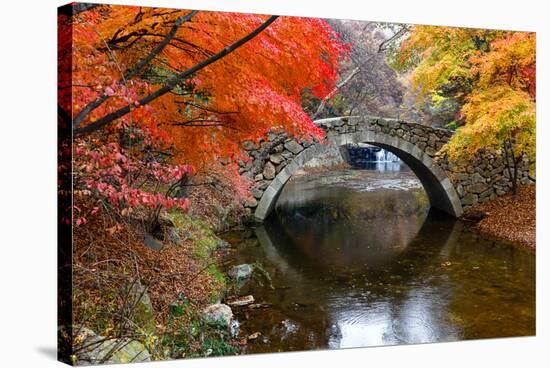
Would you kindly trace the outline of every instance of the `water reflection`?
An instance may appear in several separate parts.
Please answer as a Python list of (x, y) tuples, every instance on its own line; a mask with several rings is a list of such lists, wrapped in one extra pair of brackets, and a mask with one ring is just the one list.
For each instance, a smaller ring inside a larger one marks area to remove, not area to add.
[(403, 171), (403, 164), (399, 162), (364, 162), (359, 164), (355, 165), (355, 168), (368, 170), (381, 172), (394, 171)]
[(282, 194), (274, 215), (252, 233), (239, 233), (228, 239), (238, 248), (230, 257), (233, 263), (259, 261), (271, 275), (275, 286), (274, 290), (249, 283), (240, 292), (253, 294), (258, 301), (273, 304), (271, 309), (252, 311), (240, 316), (243, 330), (249, 333), (260, 331), (266, 339), (249, 345), (248, 352), (262, 352), (417, 343), (488, 337), (532, 335), (535, 329), (535, 260), (532, 254), (498, 242), (484, 239), (464, 229), (462, 224), (440, 213), (428, 210), (428, 204), (422, 189), (407, 171), (378, 173), (349, 170), (344, 172), (309, 175), (291, 181)]

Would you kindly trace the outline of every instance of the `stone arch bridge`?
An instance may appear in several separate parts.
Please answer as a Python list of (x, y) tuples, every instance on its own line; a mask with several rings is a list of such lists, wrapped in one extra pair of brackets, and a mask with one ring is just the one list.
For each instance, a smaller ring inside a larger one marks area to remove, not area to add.
[[(446, 155), (437, 153), (448, 141), (452, 135), (452, 131), (394, 119), (371, 117), (325, 118), (314, 122), (326, 132), (326, 142), (297, 140), (288, 136), (284, 133), (270, 133), (258, 143), (247, 141), (241, 144), (251, 160), (239, 162), (240, 174), (255, 181), (251, 191), (253, 198), (245, 203), (258, 221), (262, 221), (270, 214), (283, 187), (296, 170), (301, 169), (310, 160), (321, 157), (330, 149), (350, 144), (365, 143), (382, 148), (393, 153), (409, 166), (421, 182), (429, 198), (431, 206), (456, 217), (476, 203), (483, 202), (509, 191), (511, 185), (502, 152), (480, 152), (468, 162), (459, 166), (449, 162)], [(521, 183), (529, 182), (529, 162), (522, 162), (518, 173)]]

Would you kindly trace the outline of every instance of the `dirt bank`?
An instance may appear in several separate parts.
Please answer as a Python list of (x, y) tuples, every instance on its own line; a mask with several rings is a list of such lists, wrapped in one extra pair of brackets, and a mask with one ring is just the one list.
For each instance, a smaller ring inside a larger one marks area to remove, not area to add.
[[(188, 357), (231, 355), (238, 354), (237, 341), (226, 331), (204, 322), (202, 312), (204, 308), (223, 299), (231, 286), (231, 280), (223, 274), (221, 260), (217, 257), (218, 249), (228, 246), (215, 233), (214, 229), (222, 230), (226, 227), (238, 225), (242, 209), (235, 200), (233, 193), (210, 178), (199, 178), (196, 182), (213, 184), (193, 186), (187, 195), (193, 202), (187, 214), (176, 210), (162, 211), (160, 229), (155, 231), (154, 239), (144, 228), (148, 213), (139, 209), (124, 218), (117, 217), (106, 207), (74, 229), (73, 271), (73, 308), (75, 325), (82, 326), (97, 334), (113, 340), (130, 336), (144, 346), (152, 360), (161, 360)], [(77, 207), (88, 213), (97, 204), (90, 197), (77, 197)], [(81, 355), (74, 355), (74, 359), (80, 359)]]
[(507, 194), (485, 203), (480, 204), (475, 206), (464, 215), (464, 218), (473, 217), (481, 213), (485, 213), (485, 217), (473, 226), (482, 233), (509, 241), (533, 249), (536, 247), (536, 184), (520, 186), (517, 196)]

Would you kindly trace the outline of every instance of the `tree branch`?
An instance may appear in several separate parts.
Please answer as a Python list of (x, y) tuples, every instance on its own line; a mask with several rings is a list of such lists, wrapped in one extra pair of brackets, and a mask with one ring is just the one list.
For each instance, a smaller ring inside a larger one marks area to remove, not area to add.
[[(181, 81), (198, 71), (231, 53), (258, 35), (276, 20), (279, 16), (270, 16), (264, 23), (249, 34), (207, 59), (184, 71), (175, 75), (167, 80), (164, 86), (139, 100), (141, 106), (145, 105), (169, 92)], [(91, 133), (99, 129), (113, 121), (127, 114), (131, 111), (133, 105), (128, 105), (111, 113), (80, 129), (75, 130), (75, 135), (79, 136)]]
[(379, 45), (378, 52), (384, 52), (387, 48), (389, 44), (403, 36), (405, 33), (409, 31), (409, 26), (405, 24), (403, 24), (402, 26), (401, 24), (401, 29), (392, 36), (389, 38), (385, 40)]
[(234, 114), (238, 113), (240, 111), (222, 111), (209, 108), (194, 103), (190, 101), (175, 101), (176, 104), (182, 104), (192, 106), (199, 109), (213, 113), (221, 115)]
[(360, 68), (359, 66), (352, 70), (352, 71), (349, 75), (336, 85), (334, 89), (328, 94), (324, 97), (320, 104), (313, 115), (311, 116), (311, 120), (315, 119), (320, 115), (329, 99), (333, 97), (336, 92), (353, 78), (359, 72)]
[(219, 126), (227, 128), (234, 130), (239, 130), (235, 127), (233, 127), (223, 123), (223, 121), (211, 119), (203, 118), (198, 118), (185, 121), (170, 121), (170, 125), (174, 126), (185, 127), (214, 127)]
[[(129, 80), (142, 70), (147, 65), (162, 51), (175, 35), (179, 27), (184, 23), (190, 20), (199, 12), (195, 10), (182, 17), (178, 18), (167, 35), (164, 38), (148, 55), (142, 59), (131, 69), (123, 76), (123, 80)], [(73, 129), (77, 129), (82, 121), (94, 110), (109, 98), (108, 94), (104, 94), (84, 107), (77, 115), (74, 119), (73, 124)]]

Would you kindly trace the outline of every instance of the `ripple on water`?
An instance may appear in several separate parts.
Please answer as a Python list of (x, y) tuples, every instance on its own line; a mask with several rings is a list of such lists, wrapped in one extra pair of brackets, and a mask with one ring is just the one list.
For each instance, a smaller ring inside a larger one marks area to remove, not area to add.
[(427, 202), (421, 203), (420, 184), (409, 172), (377, 173), (349, 170), (336, 173), (311, 174), (289, 182), (280, 196), (275, 214), (261, 227), (256, 229), (254, 241), (248, 236), (231, 241), (238, 251), (231, 253), (229, 261), (234, 264), (259, 262), (271, 274), (275, 291), (249, 282), (241, 291), (242, 295), (253, 295), (258, 302), (272, 305), (270, 309), (251, 311), (247, 317), (241, 315), (241, 334), (261, 332), (265, 339), (248, 345), (247, 352), (268, 352), (326, 348), (373, 346), (507, 336), (527, 336), (535, 334), (535, 255), (474, 234), (455, 221), (435, 212), (426, 213)]

